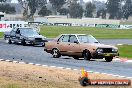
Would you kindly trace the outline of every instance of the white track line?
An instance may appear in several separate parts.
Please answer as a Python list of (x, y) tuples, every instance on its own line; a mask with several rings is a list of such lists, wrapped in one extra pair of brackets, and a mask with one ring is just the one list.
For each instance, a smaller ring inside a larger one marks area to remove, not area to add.
[(49, 66), (52, 68), (56, 68), (56, 66)]
[[(70, 70), (76, 70), (81, 71), (83, 70), (69, 68), (62, 67), (52, 66), (44, 65), (31, 63), (20, 62), (16, 61), (12, 61), (12, 62), (17, 63), (23, 64), (27, 64), (39, 66), (46, 67), (56, 68)], [(87, 72), (92, 73), (102, 74), (107, 75), (118, 77), (125, 78), (132, 79), (132, 77), (128, 77), (124, 76), (111, 74), (98, 72), (91, 71), (87, 71)], [(4, 61), (11, 62), (11, 61), (12, 60), (8, 60), (0, 59), (0, 61)], [(128, 60), (127, 62), (129, 62)], [(84, 71), (86, 71), (85, 69)]]
[(48, 65), (41, 65), (44, 67), (48, 67)]
[(27, 64), (24, 62), (18, 62), (21, 64)]
[(4, 60), (7, 62), (11, 62), (11, 60)]
[(41, 66), (41, 64), (34, 64), (37, 66)]
[(13, 63), (20, 63), (17, 61), (13, 61)]
[(34, 65), (34, 63), (33, 63), (29, 63), (27, 64)]

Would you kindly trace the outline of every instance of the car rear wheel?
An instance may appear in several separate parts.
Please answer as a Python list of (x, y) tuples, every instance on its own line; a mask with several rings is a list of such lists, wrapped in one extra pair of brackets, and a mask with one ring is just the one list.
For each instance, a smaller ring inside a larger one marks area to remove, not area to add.
[(54, 48), (52, 51), (53, 58), (59, 58), (61, 55), (58, 49)]
[(21, 43), (24, 47), (26, 44), (25, 39), (24, 38), (21, 42)]
[(111, 62), (113, 58), (114, 57), (105, 57), (106, 62)]
[(90, 60), (91, 59), (91, 55), (89, 51), (87, 50), (86, 49), (83, 53), (83, 56), (84, 60)]

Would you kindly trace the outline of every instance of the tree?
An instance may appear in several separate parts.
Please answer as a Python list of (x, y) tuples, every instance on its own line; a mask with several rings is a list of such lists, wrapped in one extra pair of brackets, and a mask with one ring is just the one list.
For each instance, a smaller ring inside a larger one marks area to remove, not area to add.
[(107, 10), (109, 14), (110, 14), (109, 19), (113, 19), (117, 18), (119, 10), (120, 5), (120, 1), (122, 0), (108, 0), (107, 3)]
[(85, 13), (85, 17), (93, 17), (93, 12), (94, 12), (96, 8), (95, 5), (90, 2), (86, 3)]
[(74, 3), (74, 2), (70, 4), (69, 9), (69, 13), (72, 19), (73, 18), (82, 18), (83, 14), (83, 10), (82, 6), (78, 3)]
[(123, 15), (125, 19), (128, 19), (131, 14), (132, 16), (132, 1), (130, 0), (126, 0), (126, 2), (123, 8), (123, 13), (124, 11)]
[(0, 5), (0, 12), (5, 12), (3, 13), (11, 14), (16, 12), (15, 7), (13, 7), (8, 4), (3, 4), (5, 5), (1, 4)]
[(6, 0), (0, 0), (0, 2), (6, 2)]
[(99, 18), (101, 15), (102, 19), (106, 19), (106, 10), (104, 9), (99, 10), (97, 12), (97, 16), (95, 17)]
[[(24, 10), (23, 15), (25, 18), (26, 19), (32, 17), (33, 17), (33, 16), (35, 13), (37, 9), (38, 8), (42, 7), (48, 2), (45, 0), (18, 0), (19, 2), (22, 6)], [(31, 11), (30, 12), (30, 13), (27, 12)], [(29, 8), (29, 9), (28, 10), (28, 8)]]
[(18, 1), (21, 5), (24, 10), (23, 12), (23, 16), (25, 20), (28, 18), (28, 1), (26, 0), (18, 0)]
[(106, 19), (106, 9), (102, 9), (102, 19)]
[(10, 6), (9, 4), (5, 4), (4, 8), (5, 6), (5, 13), (10, 14), (15, 13), (16, 12), (15, 7)]
[(57, 10), (58, 12), (60, 8), (65, 4), (65, 0), (49, 0), (49, 1), (52, 5), (53, 11), (54, 9), (54, 13), (56, 16), (57, 12)]
[(47, 10), (46, 6), (43, 6), (39, 12), (38, 15), (45, 16), (47, 16), (51, 14), (51, 11), (49, 10)]
[(98, 10), (96, 14), (96, 18), (99, 18), (101, 15), (101, 10)]
[(38, 8), (41, 8), (46, 5), (44, 4), (47, 4), (47, 0), (38, 0)]
[(68, 9), (64, 8), (62, 8), (58, 11), (60, 14), (61, 15), (67, 15), (68, 13)]
[(35, 13), (37, 9), (38, 5), (38, 0), (27, 0), (28, 2), (28, 4), (30, 11), (29, 17), (32, 17)]

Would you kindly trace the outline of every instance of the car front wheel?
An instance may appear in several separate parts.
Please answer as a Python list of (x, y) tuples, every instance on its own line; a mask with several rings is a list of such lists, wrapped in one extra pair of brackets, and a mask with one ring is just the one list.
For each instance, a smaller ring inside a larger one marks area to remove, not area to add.
[(12, 43), (11, 39), (8, 39), (8, 44), (12, 44)]
[(54, 48), (52, 51), (53, 58), (59, 58), (61, 55), (58, 49)]
[(106, 62), (111, 62), (113, 58), (114, 57), (105, 57)]
[(87, 50), (86, 49), (83, 53), (83, 56), (84, 60), (90, 60), (91, 59), (91, 55), (89, 51)]

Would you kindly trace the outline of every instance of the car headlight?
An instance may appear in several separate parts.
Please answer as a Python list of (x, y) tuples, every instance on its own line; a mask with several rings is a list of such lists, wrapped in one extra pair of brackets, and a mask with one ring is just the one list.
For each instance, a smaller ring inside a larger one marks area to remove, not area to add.
[(103, 49), (99, 48), (95, 51), (99, 52), (103, 52)]
[(43, 37), (42, 40), (46, 40), (46, 37)]
[(42, 40), (45, 40), (45, 38), (42, 38)]
[(118, 49), (116, 49), (112, 48), (112, 52), (118, 52)]

